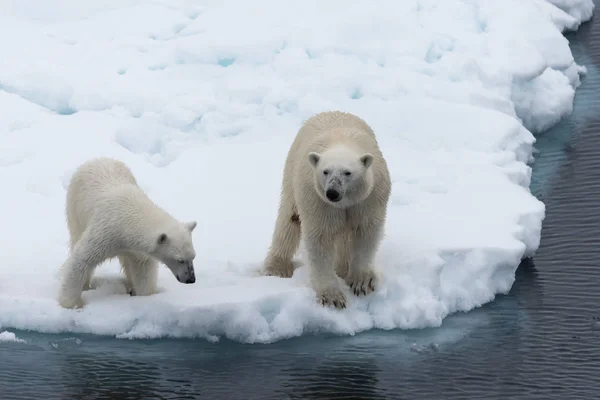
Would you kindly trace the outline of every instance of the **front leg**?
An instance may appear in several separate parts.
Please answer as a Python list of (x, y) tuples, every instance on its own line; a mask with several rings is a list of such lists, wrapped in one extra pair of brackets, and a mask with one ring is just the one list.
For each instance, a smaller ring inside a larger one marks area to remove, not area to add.
[(87, 263), (83, 260), (76, 257), (70, 256), (63, 265), (63, 275), (58, 298), (59, 303), (62, 307), (67, 309), (82, 308), (84, 305), (82, 295), (88, 274), (93, 267), (93, 266)]
[(335, 241), (335, 259), (334, 264), (336, 273), (340, 278), (345, 280), (348, 274), (349, 269), (349, 265), (352, 254), (351, 255), (353, 235), (347, 231), (342, 234), (338, 235)]
[(64, 308), (72, 309), (75, 308), (82, 308), (84, 305), (82, 297), (82, 293), (86, 284), (89, 284), (89, 280), (93, 273), (95, 267), (107, 258), (104, 246), (104, 242), (88, 232), (86, 232), (73, 249), (72, 253), (65, 262), (62, 269), (62, 279), (58, 295), (59, 304)]
[(375, 227), (368, 229), (359, 227), (354, 233), (353, 241), (352, 256), (349, 265), (348, 275), (344, 279), (356, 296), (368, 294), (376, 290), (377, 282), (377, 278), (373, 266), (373, 259), (379, 245), (382, 235), (383, 227)]
[(310, 274), (313, 288), (314, 288), (319, 302), (324, 306), (328, 306), (332, 305), (338, 309), (342, 309), (346, 307), (346, 298), (339, 285), (333, 263), (334, 261), (335, 250), (333, 238), (320, 232), (309, 235), (306, 241), (310, 267)]
[(58, 301), (61, 306), (68, 309), (81, 308), (84, 306), (82, 295), (83, 290), (97, 265), (109, 258), (114, 254), (115, 242), (114, 236), (109, 237), (91, 226), (84, 233), (81, 238), (74, 247), (71, 254), (65, 262), (62, 269), (62, 279), (59, 290)]

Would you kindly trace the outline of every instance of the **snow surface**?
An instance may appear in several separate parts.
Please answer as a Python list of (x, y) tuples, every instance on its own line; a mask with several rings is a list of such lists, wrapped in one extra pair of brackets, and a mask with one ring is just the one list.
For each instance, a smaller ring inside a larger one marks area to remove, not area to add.
[[(311, 333), (351, 334), (371, 329), (438, 327), (449, 314), (478, 307), (510, 289), (519, 260), (537, 250), (545, 207), (529, 191), (534, 136), (572, 112), (574, 92), (585, 69), (575, 64), (563, 31), (576, 29), (593, 14), (592, 0), (479, 0), (332, 1), (308, 0), (298, 3), (269, 0), (153, 0), (63, 1), (59, 2), (0, 0), (0, 179), (5, 190), (0, 199), (1, 242), (5, 244), (0, 267), (0, 326), (44, 332), (84, 332), (128, 338), (177, 337), (227, 338), (244, 342), (269, 342)], [(385, 238), (377, 259), (384, 278), (377, 292), (363, 299), (349, 294), (349, 309), (339, 311), (319, 306), (308, 283), (307, 267), (301, 264), (291, 280), (257, 275), (269, 244), (276, 215), (283, 165), (289, 145), (304, 119), (331, 108), (357, 113), (375, 129), (394, 181)], [(57, 305), (58, 269), (66, 257), (68, 237), (64, 214), (65, 191), (71, 173), (82, 162), (96, 156), (111, 156), (126, 161), (150, 197), (179, 219), (200, 222), (194, 233), (197, 283), (183, 286), (162, 266), (159, 277), (160, 293), (149, 297), (126, 296), (116, 261), (96, 269), (96, 289), (84, 293), (85, 309), (65, 310)]]

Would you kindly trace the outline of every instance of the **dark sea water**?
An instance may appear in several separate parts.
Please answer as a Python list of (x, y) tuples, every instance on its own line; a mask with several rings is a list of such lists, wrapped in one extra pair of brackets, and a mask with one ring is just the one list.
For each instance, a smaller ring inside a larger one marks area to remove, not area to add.
[(0, 399), (329, 399), (522, 399), (600, 399), (600, 75), (596, 66), (600, 66), (600, 25), (591, 22), (569, 37), (576, 60), (588, 67), (588, 74), (577, 93), (573, 115), (538, 138), (532, 191), (546, 203), (547, 211), (540, 248), (533, 260), (525, 260), (517, 271), (517, 279), (510, 293), (479, 309), (447, 317), (441, 328), (412, 331), (371, 331), (351, 337), (304, 337), (267, 345), (246, 345), (225, 341), (213, 344), (200, 340), (120, 340), (89, 335), (45, 335), (29, 332), (15, 332), (28, 343), (0, 343)]

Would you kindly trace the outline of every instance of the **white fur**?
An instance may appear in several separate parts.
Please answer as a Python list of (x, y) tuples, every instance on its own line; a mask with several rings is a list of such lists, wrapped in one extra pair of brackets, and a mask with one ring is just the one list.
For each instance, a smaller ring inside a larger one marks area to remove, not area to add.
[(67, 308), (83, 308), (82, 291), (89, 288), (91, 277), (96, 266), (108, 259), (118, 257), (126, 278), (131, 295), (150, 295), (156, 292), (157, 286), (158, 261), (163, 262), (173, 273), (180, 282), (191, 283), (195, 281), (193, 262), (195, 255), (191, 234), (196, 225), (195, 221), (184, 223), (178, 221), (151, 201), (139, 187), (129, 168), (122, 162), (108, 158), (99, 158), (88, 161), (79, 167), (72, 177), (68, 188), (66, 202), (66, 213), (70, 239), (70, 255), (62, 267), (62, 280), (59, 296), (60, 306)]
[[(375, 290), (376, 276), (372, 262), (382, 237), (391, 189), (391, 182), (387, 166), (372, 130), (363, 120), (351, 114), (334, 111), (318, 114), (307, 120), (299, 131), (289, 151), (285, 164), (279, 210), (271, 245), (265, 261), (265, 274), (289, 278), (293, 273), (292, 259), (298, 248), (301, 236), (306, 240), (312, 283), (321, 304), (345, 309), (346, 299), (338, 283), (336, 273), (347, 283), (356, 295), (367, 294)], [(326, 191), (332, 188), (343, 197), (335, 203), (327, 199)]]

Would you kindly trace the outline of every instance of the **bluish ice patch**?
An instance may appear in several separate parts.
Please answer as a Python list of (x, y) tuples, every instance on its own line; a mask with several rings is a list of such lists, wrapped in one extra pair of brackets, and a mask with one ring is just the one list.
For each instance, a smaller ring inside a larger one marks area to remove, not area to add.
[(231, 65), (235, 62), (235, 58), (223, 58), (218, 60), (218, 64), (223, 67), (227, 67)]
[(363, 97), (363, 94), (361, 90), (357, 88), (352, 92), (351, 97), (351, 99), (356, 100), (357, 100)]
[(61, 106), (55, 110), (56, 113), (60, 115), (71, 115), (76, 113), (77, 111), (77, 110), (69, 106)]
[(28, 101), (44, 108), (59, 115), (71, 115), (79, 111), (68, 104), (68, 99), (58, 97), (58, 98), (48, 94), (42, 93), (36, 90), (18, 89), (0, 83), (0, 91), (4, 91), (18, 96)]

